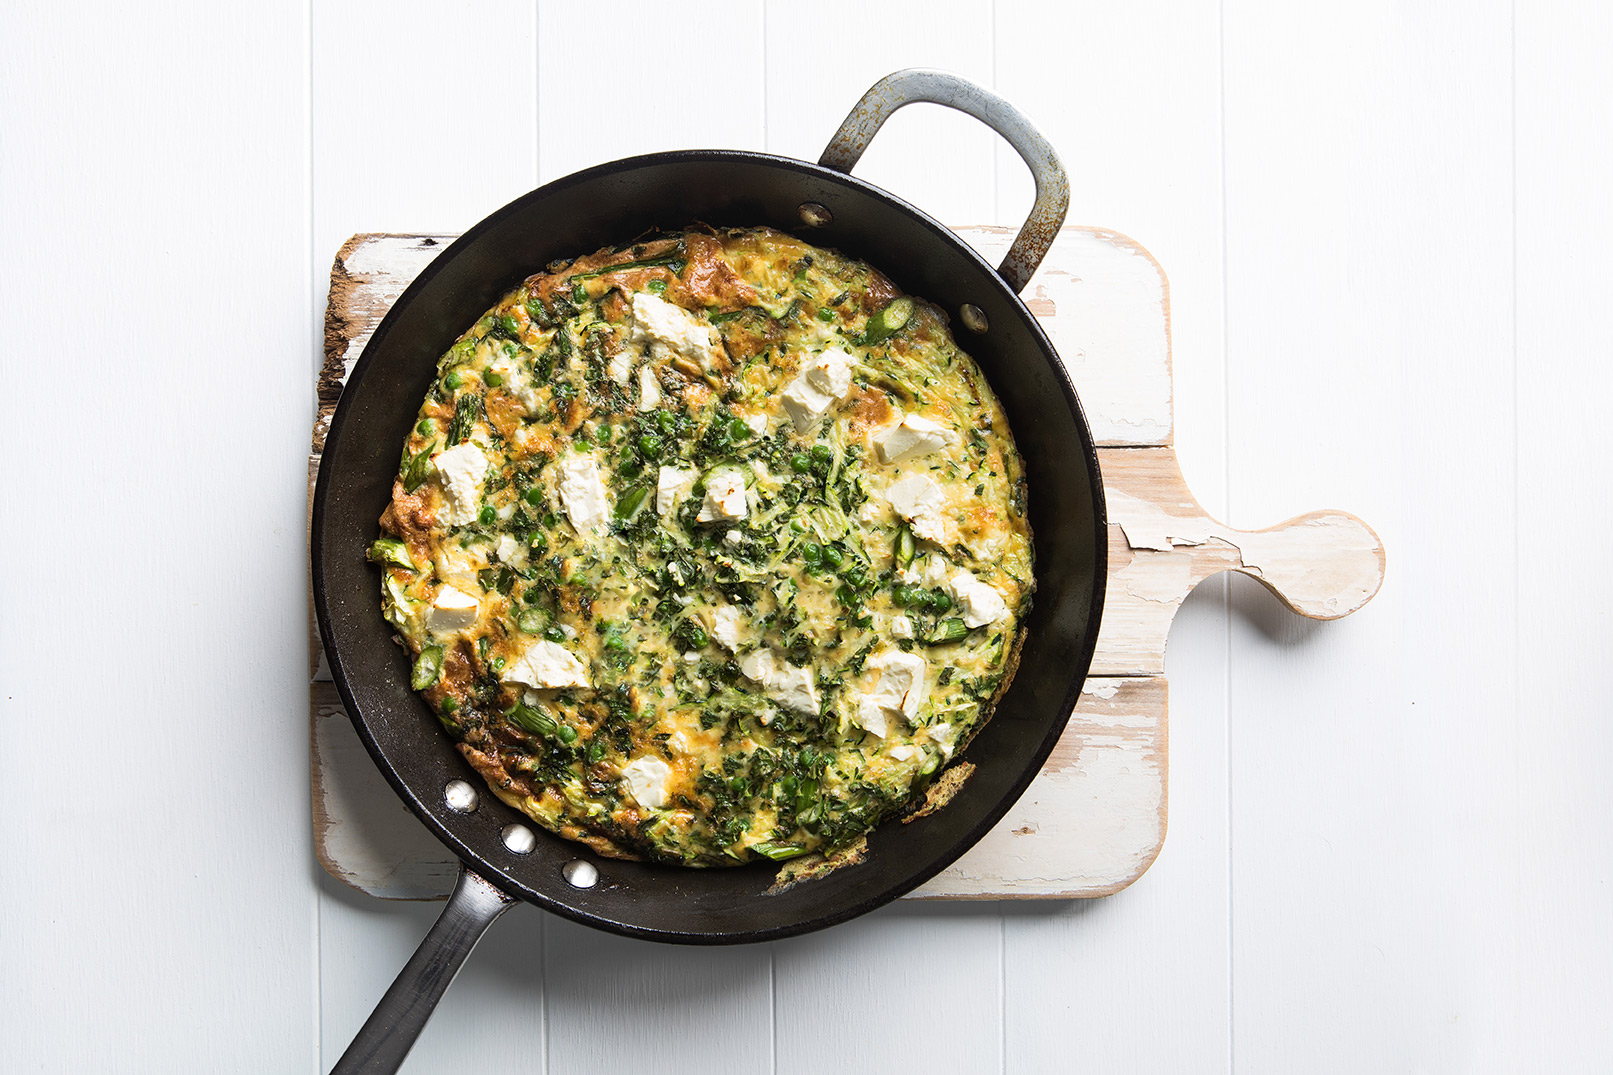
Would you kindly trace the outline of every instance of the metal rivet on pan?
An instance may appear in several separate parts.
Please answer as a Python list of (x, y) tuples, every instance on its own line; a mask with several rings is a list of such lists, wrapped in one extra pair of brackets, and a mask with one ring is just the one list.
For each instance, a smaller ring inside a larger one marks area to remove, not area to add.
[(575, 860), (566, 864), (562, 869), (563, 876), (570, 884), (577, 888), (592, 888), (598, 881), (598, 872), (594, 865), (586, 861), (580, 860)]
[(513, 853), (523, 855), (530, 853), (535, 847), (536, 839), (532, 831), (524, 825), (516, 824), (507, 825), (502, 831), (501, 836), (504, 844)]
[(452, 810), (458, 813), (469, 813), (476, 809), (478, 796), (474, 788), (467, 782), (463, 780), (453, 780), (446, 785), (444, 793), (446, 805)]
[(960, 310), (960, 318), (964, 326), (972, 332), (979, 334), (985, 333), (989, 327), (989, 322), (983, 310), (974, 304), (964, 304)]
[(812, 202), (801, 203), (798, 209), (800, 217), (803, 223), (810, 227), (817, 228), (827, 227), (832, 222), (833, 218), (832, 214), (827, 208), (820, 204)]

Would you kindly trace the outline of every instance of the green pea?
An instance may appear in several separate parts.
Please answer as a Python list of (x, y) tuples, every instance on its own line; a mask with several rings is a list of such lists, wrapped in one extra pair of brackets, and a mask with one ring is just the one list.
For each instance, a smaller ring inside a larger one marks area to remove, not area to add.
[(832, 309), (825, 307), (819, 309), (817, 316), (820, 321), (826, 323), (833, 321), (836, 315)]
[(798, 534), (807, 532), (808, 527), (804, 520), (798, 518), (792, 518), (789, 525), (791, 530)]
[(489, 370), (483, 376), (484, 383), (489, 387), (498, 387), (503, 384), (504, 378), (498, 373)]
[(822, 557), (825, 563), (832, 568), (839, 569), (844, 563), (844, 555), (838, 547), (831, 545), (823, 547), (822, 553)]
[(606, 746), (605, 741), (601, 738), (596, 738), (591, 740), (587, 748), (586, 754), (587, 758), (590, 763), (597, 763), (603, 759), (606, 751)]
[(544, 497), (540, 488), (534, 486), (526, 491), (524, 495), (524, 499), (527, 504), (534, 507), (540, 506), (544, 502)]
[(930, 593), (928, 603), (930, 608), (937, 613), (946, 612), (952, 608), (952, 600), (945, 592), (937, 590)]
[(706, 647), (710, 641), (709, 637), (703, 629), (696, 625), (689, 625), (685, 634), (685, 638), (691, 649), (697, 650)]
[(677, 424), (677, 420), (674, 414), (668, 411), (662, 411), (658, 413), (657, 422), (663, 433), (670, 434), (675, 431)]
[(793, 471), (803, 474), (808, 472), (811, 468), (811, 460), (805, 453), (796, 453), (790, 457), (789, 464)]
[(606, 424), (600, 426), (597, 431), (598, 440), (603, 444), (610, 444), (613, 436), (613, 426)]
[(728, 431), (731, 439), (738, 441), (747, 439), (751, 436), (751, 431), (748, 425), (741, 419), (736, 417), (729, 422)]
[(557, 736), (561, 742), (568, 745), (574, 743), (578, 737), (578, 732), (571, 725), (561, 724), (558, 729)]
[(647, 458), (658, 458), (664, 446), (662, 439), (652, 434), (645, 434), (639, 438), (638, 445), (640, 452)]
[(458, 371), (451, 371), (444, 377), (444, 383), (447, 388), (451, 390), (456, 390), (462, 385), (462, 379)]
[(497, 514), (495, 510), (490, 504), (482, 508), (478, 516), (478, 520), (482, 526), (489, 526), (493, 524), (497, 518)]
[(505, 333), (513, 337), (519, 336), (519, 326), (513, 316), (509, 315), (504, 315), (501, 319), (501, 326)]
[(816, 543), (812, 542), (806, 542), (801, 547), (802, 556), (808, 565), (817, 566), (823, 560), (823, 548)]
[(458, 708), (458, 704), (456, 699), (451, 696), (445, 696), (442, 700), (439, 707), (440, 712), (447, 714), (453, 714)]
[(420, 421), (416, 427), (416, 432), (422, 436), (430, 436), (434, 434), (435, 430), (435, 424), (432, 419), (427, 418)]
[(816, 444), (811, 450), (811, 456), (813, 460), (819, 463), (825, 463), (831, 460), (833, 454), (831, 450), (827, 445), (821, 444)]
[(560, 643), (565, 640), (565, 633), (557, 626), (551, 626), (543, 632), (544, 638), (551, 642)]

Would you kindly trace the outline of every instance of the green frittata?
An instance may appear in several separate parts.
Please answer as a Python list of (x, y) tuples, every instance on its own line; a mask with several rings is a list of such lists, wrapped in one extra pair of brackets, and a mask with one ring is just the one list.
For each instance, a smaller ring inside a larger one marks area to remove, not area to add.
[(1000, 405), (933, 305), (905, 296), (873, 268), (769, 229), (691, 229), (549, 266), (502, 299), (445, 353), (410, 436), (371, 557), (382, 565), (383, 611), (413, 655), (413, 682), (495, 794), (548, 829), (612, 856), (712, 867), (845, 849), (885, 817), (916, 801), (987, 719), (1012, 674), (1034, 578), (1022, 466)]

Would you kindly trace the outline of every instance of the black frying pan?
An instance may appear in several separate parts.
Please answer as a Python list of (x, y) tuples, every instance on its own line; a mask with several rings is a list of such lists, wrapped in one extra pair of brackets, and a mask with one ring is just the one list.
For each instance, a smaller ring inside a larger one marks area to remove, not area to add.
[[(897, 898), (943, 870), (991, 828), (1031, 782), (1068, 721), (1089, 667), (1099, 624), (1106, 569), (1106, 528), (1098, 459), (1075, 393), (1049, 341), (1018, 297), (1063, 221), (1068, 196), (1065, 175), (1044, 139), (1011, 106), (966, 81), (936, 72), (904, 70), (881, 81), (859, 102), (818, 164), (754, 153), (703, 150), (654, 154), (594, 167), (534, 190), (473, 227), (428, 266), (388, 312), (349, 378), (327, 436), (313, 504), (311, 551), (316, 614), (334, 679), (360, 736), (394, 790), (467, 867), (444, 913), (335, 1070), (395, 1070), (449, 981), (487, 925), (517, 898), (598, 928), (652, 940), (700, 944), (740, 943), (786, 937), (845, 921)], [(379, 612), (379, 573), (364, 558), (390, 494), (401, 448), (443, 351), (506, 292), (549, 262), (695, 221), (711, 224), (771, 225), (877, 266), (907, 292), (925, 297), (953, 315), (961, 345), (975, 357), (1002, 401), (1026, 466), (1038, 582), (1017, 675), (990, 722), (962, 756), (977, 769), (946, 808), (910, 823), (890, 821), (870, 834), (867, 860), (773, 894), (775, 864), (703, 870), (601, 859), (580, 845), (549, 836), (489, 794), (409, 684), (410, 662)], [(942, 225), (899, 199), (847, 174), (886, 117), (913, 100), (944, 104), (979, 117), (1019, 149), (1037, 179), (1037, 205), (1000, 269), (994, 269)]]

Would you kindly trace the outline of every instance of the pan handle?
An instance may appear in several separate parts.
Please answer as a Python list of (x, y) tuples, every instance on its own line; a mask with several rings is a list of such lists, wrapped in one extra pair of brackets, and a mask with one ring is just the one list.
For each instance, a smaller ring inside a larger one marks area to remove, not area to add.
[(914, 102), (936, 103), (969, 114), (990, 127), (1013, 147), (1029, 167), (1035, 183), (1035, 204), (997, 271), (1016, 293), (1022, 291), (1049, 250), (1064, 220), (1070, 199), (1067, 176), (1051, 145), (1020, 111), (993, 93), (961, 77), (935, 70), (912, 68), (889, 74), (869, 89), (847, 116), (820, 158), (819, 165), (849, 174), (885, 121), (898, 109)]
[(332, 1070), (332, 1075), (347, 1075), (397, 1072), (444, 993), (487, 927), (516, 901), (469, 869), (462, 866), (458, 882), (440, 916)]

